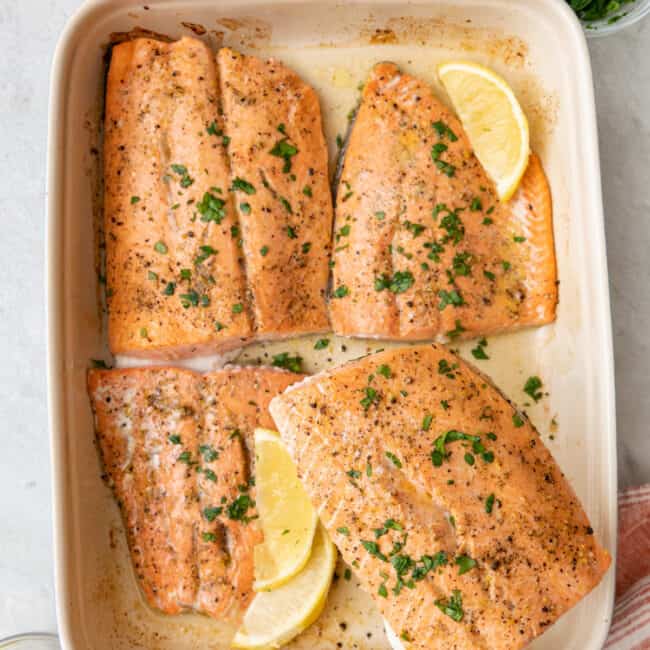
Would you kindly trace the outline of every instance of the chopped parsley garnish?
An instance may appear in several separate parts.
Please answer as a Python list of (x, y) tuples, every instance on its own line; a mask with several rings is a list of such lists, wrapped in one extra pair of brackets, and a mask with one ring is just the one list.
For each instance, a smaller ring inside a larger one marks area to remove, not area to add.
[(392, 375), (390, 368), (387, 364), (381, 364), (378, 368), (377, 370), (378, 374), (379, 374), (388, 379), (390, 379)]
[(346, 567), (344, 571), (344, 576), (343, 576), (346, 581), (350, 581), (351, 579), (351, 571), (350, 569)]
[(148, 280), (153, 281), (157, 281), (158, 279), (158, 274), (152, 271), (148, 271)]
[(493, 493), (486, 498), (485, 503), (485, 510), (487, 514), (491, 514), (493, 510), (493, 508), (495, 501), (495, 494)]
[(189, 465), (194, 464), (192, 461), (191, 457), (191, 453), (189, 451), (185, 450), (178, 456), (177, 460), (184, 463)]
[(372, 475), (373, 470), (372, 469), (372, 465), (369, 463), (371, 462), (367, 462), (365, 472), (366, 472), (366, 476), (370, 478)]
[(181, 187), (186, 188), (190, 186), (194, 183), (194, 179), (190, 177), (186, 166), (177, 164), (172, 164), (171, 167), (172, 171), (181, 177), (180, 183)]
[(329, 339), (325, 338), (320, 339), (315, 342), (314, 346), (314, 350), (321, 350), (327, 348), (329, 344)]
[(245, 215), (249, 215), (251, 212), (251, 208), (250, 204), (246, 202), (243, 202), (239, 204), (240, 211)]
[(458, 138), (456, 135), (446, 123), (440, 120), (432, 123), (432, 126), (440, 138), (447, 136), (450, 141), (454, 142), (458, 140)]
[(182, 269), (181, 268), (180, 273), (181, 280), (191, 280), (191, 270), (189, 269)]
[(206, 507), (203, 511), (203, 515), (206, 520), (210, 522), (214, 521), (217, 516), (221, 515), (223, 508), (221, 507)]
[(312, 190), (310, 186), (306, 185), (303, 189), (302, 192), (305, 196), (310, 197), (312, 197)]
[(355, 480), (361, 477), (361, 472), (357, 470), (351, 469), (346, 472), (346, 473), (351, 479)]
[(217, 477), (216, 473), (212, 470), (208, 468), (203, 468), (201, 471), (207, 479), (213, 482), (217, 482)]
[(199, 445), (199, 451), (203, 456), (205, 462), (212, 462), (218, 459), (220, 453), (210, 445), (204, 445)]
[(502, 267), (504, 271), (508, 271), (511, 267), (511, 266), (510, 262), (503, 260), (501, 263)]
[(213, 121), (207, 126), (206, 131), (208, 135), (210, 135), (221, 136), (223, 132), (219, 129), (218, 129), (216, 121)]
[(462, 306), (464, 303), (463, 297), (458, 289), (454, 289), (450, 291), (443, 290), (439, 290), (438, 294), (440, 301), (438, 308), (442, 312), (447, 306), (451, 305), (455, 307)]
[(374, 287), (377, 292), (386, 289), (396, 294), (403, 293), (412, 287), (415, 281), (411, 271), (396, 271), (391, 278), (388, 274), (384, 274), (380, 277), (375, 279)]
[(211, 532), (202, 532), (201, 534), (203, 542), (215, 542), (217, 539), (216, 534)]
[(131, 195), (130, 202), (132, 205), (136, 204), (141, 200), (139, 196), (134, 196), (136, 195), (132, 196)]
[[(475, 436), (456, 430), (449, 430), (434, 440), (434, 449), (431, 454), (431, 458), (432, 462), (435, 467), (440, 467), (445, 459), (449, 457), (449, 453), (446, 449), (446, 444), (458, 441), (480, 442), (480, 436)], [(472, 462), (466, 461), (470, 464), (473, 464), (473, 456), (472, 458)]]
[(467, 464), (471, 466), (475, 465), (475, 458), (471, 453), (467, 452), (464, 455), (464, 459)]
[(522, 427), (524, 425), (524, 421), (520, 414), (516, 411), (513, 415), (512, 420), (515, 427), (518, 428)]
[(269, 251), (269, 247), (265, 245), (260, 249), (260, 253), (264, 258), (268, 253)]
[(331, 294), (333, 298), (342, 298), (348, 295), (349, 295), (349, 290), (347, 286), (345, 285), (340, 285)]
[(456, 253), (452, 262), (452, 266), (453, 272), (456, 277), (461, 276), (467, 276), (471, 275), (471, 265), (472, 257), (469, 252)]
[(404, 223), (404, 227), (411, 232), (414, 238), (418, 237), (425, 229), (424, 225), (406, 220)]
[(526, 241), (526, 238), (522, 236), (513, 236), (513, 241), (517, 243), (522, 243)]
[(201, 222), (209, 222), (213, 221), (219, 225), (225, 216), (225, 201), (209, 191), (204, 193), (202, 200), (196, 206), (198, 211), (201, 215)]
[(482, 209), (482, 204), (480, 198), (476, 197), (474, 197), (471, 202), (470, 206), (470, 210), (473, 211), (481, 211)]
[(252, 195), (256, 193), (255, 187), (250, 183), (244, 179), (240, 177), (236, 177), (232, 183), (231, 189), (234, 191), (242, 191), (248, 195)]
[(302, 370), (302, 358), (298, 355), (292, 357), (288, 352), (283, 352), (272, 357), (272, 366), (283, 368), (299, 374)]
[(285, 173), (289, 173), (292, 167), (291, 158), (298, 153), (298, 149), (288, 141), (287, 136), (276, 143), (270, 151), (270, 154), (283, 159), (284, 163), (282, 171)]
[(453, 371), (458, 368), (457, 362), (452, 365), (445, 359), (441, 359), (438, 364), (438, 373), (444, 375), (450, 379), (454, 379), (455, 375)]
[(246, 514), (249, 509), (255, 507), (255, 502), (248, 494), (242, 494), (235, 499), (232, 503), (228, 505), (227, 510), (228, 517), (232, 520), (242, 521), (247, 524), (251, 519)]
[(304, 242), (301, 247), (301, 251), (304, 255), (308, 254), (311, 249), (312, 244), (310, 243), (312, 242)]
[(446, 615), (456, 622), (461, 622), (463, 618), (464, 614), (462, 606), (462, 596), (460, 591), (455, 588), (452, 592), (452, 596), (448, 599), (440, 599), (435, 601), (435, 605)]
[(460, 336), (466, 330), (462, 325), (459, 319), (455, 319), (455, 328), (445, 333), (451, 340), (453, 340)]
[(372, 404), (378, 404), (381, 398), (377, 390), (369, 386), (364, 389), (365, 396), (360, 402), (366, 412)]
[(177, 434), (169, 434), (168, 439), (172, 444), (176, 445), (181, 444), (181, 436)]
[(175, 289), (176, 286), (174, 282), (168, 282), (163, 291), (163, 295), (170, 296), (174, 295)]
[(447, 214), (441, 219), (440, 226), (448, 232), (443, 243), (450, 240), (457, 244), (463, 239), (465, 232), (464, 226), (458, 214), (458, 210), (452, 211), (447, 210)]
[(462, 575), (468, 572), (477, 566), (477, 562), (470, 557), (465, 555), (460, 556), (456, 557), (455, 562), (459, 567), (458, 575)]
[(337, 532), (347, 537), (348, 535), (349, 537), (350, 532), (348, 527), (339, 527), (338, 529), (337, 527)]
[(348, 223), (342, 227), (338, 231), (335, 236), (337, 243), (342, 237), (347, 236), (350, 234), (351, 227)]
[(448, 146), (441, 142), (434, 144), (431, 150), (431, 157), (437, 168), (443, 173), (449, 177), (453, 177), (455, 175), (456, 167), (451, 164), (440, 159), (441, 154), (448, 150)]
[(291, 239), (295, 239), (297, 238), (297, 234), (295, 230), (292, 226), (286, 226), (286, 228), (287, 236)]
[(442, 400), (441, 399), (440, 404), (443, 409), (443, 410), (447, 410), (450, 408), (449, 404), (447, 400)]
[(398, 468), (402, 468), (402, 463), (400, 459), (393, 453), (389, 451), (386, 451), (385, 454), (388, 459)]
[(337, 134), (336, 139), (336, 143), (338, 148), (341, 149), (343, 146), (344, 142), (342, 136), (339, 134)]
[(199, 302), (199, 296), (197, 292), (193, 290), (189, 292), (184, 294), (180, 294), (179, 298), (180, 298), (182, 306), (185, 308), (189, 308), (191, 306), (198, 306)]
[(484, 270), (483, 273), (484, 276), (491, 281), (495, 281), (496, 277), (494, 273), (490, 272), (491, 271)]
[(148, 336), (148, 333), (147, 328), (143, 327), (139, 330), (140, 337), (145, 338), (149, 337)]
[(219, 252), (210, 245), (201, 245), (199, 248), (200, 254), (196, 256), (194, 262), (196, 266), (201, 264), (210, 257), (217, 254)]
[(428, 414), (424, 416), (421, 428), (423, 429), (421, 430), (427, 431), (430, 429), (433, 418), (432, 414)]
[(524, 392), (530, 396), (536, 403), (544, 396), (540, 389), (542, 388), (543, 384), (541, 380), (538, 376), (530, 376), (527, 380), (524, 386)]
[(385, 212), (381, 211), (377, 211), (374, 215), (379, 221), (384, 220), (385, 216)]
[(162, 254), (167, 254), (168, 250), (168, 248), (166, 244), (162, 241), (157, 241), (154, 245), (154, 250), (159, 253)]
[(241, 303), (237, 303), (232, 306), (232, 313), (242, 313), (243, 311), (243, 304)]
[(218, 321), (216, 322), (215, 323), (215, 328), (217, 332), (219, 332), (226, 328), (227, 326)]
[(361, 540), (361, 543), (365, 550), (371, 555), (385, 562), (388, 562), (388, 558), (381, 552), (378, 544), (373, 541)]
[(280, 195), (279, 200), (280, 202), (283, 206), (288, 214), (293, 214), (292, 207), (290, 203), (285, 197), (281, 196)]
[(485, 225), (491, 225), (494, 223), (493, 219), (489, 217), (485, 217), (482, 222), (484, 226)]
[(379, 586), (378, 591), (378, 595), (384, 598), (387, 598), (388, 594), (387, 589), (385, 583), (383, 583)]
[(471, 350), (473, 357), (478, 360), (487, 360), (490, 358), (485, 351), (485, 347), (487, 347), (487, 340), (484, 338), (479, 341), (477, 346)]

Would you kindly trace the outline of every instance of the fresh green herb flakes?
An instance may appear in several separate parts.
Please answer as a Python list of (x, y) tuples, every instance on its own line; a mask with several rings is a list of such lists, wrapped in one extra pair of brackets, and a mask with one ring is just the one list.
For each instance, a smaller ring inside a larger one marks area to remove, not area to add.
[(288, 352), (283, 352), (272, 357), (272, 366), (278, 367), (286, 369), (296, 373), (302, 372), (302, 358), (298, 355), (292, 357)]

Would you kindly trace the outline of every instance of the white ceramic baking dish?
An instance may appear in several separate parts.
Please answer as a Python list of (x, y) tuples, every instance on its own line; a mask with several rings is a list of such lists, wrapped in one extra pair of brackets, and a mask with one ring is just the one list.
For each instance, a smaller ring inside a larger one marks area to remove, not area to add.
[[(525, 407), (524, 382), (529, 375), (540, 374), (550, 395), (527, 410), (584, 503), (599, 538), (614, 556), (616, 545), (616, 458), (612, 346), (594, 102), (588, 54), (581, 28), (563, 0), (374, 0), (338, 2), (331, 0), (148, 0), (147, 7), (135, 0), (91, 0), (79, 10), (62, 35), (53, 64), (50, 115), (48, 225), (49, 400), (53, 473), (55, 557), (59, 626), (63, 647), (70, 650), (221, 648), (227, 631), (200, 616), (162, 617), (145, 607), (132, 575), (117, 507), (101, 479), (84, 379), (89, 359), (105, 356), (105, 341), (99, 316), (93, 216), (98, 214), (98, 155), (105, 49), (110, 33), (142, 26), (174, 37), (199, 31), (216, 48), (221, 42), (262, 56), (274, 54), (296, 68), (320, 92), (328, 138), (334, 153), (336, 134), (345, 131), (347, 113), (357, 99), (357, 86), (374, 62), (391, 59), (435, 84), (435, 65), (443, 59), (460, 57), (484, 62), (501, 72), (514, 87), (530, 119), (533, 147), (540, 153), (552, 185), (561, 300), (556, 324), (489, 340), (490, 360), (480, 366), (514, 399)], [(353, 581), (337, 580), (325, 615), (291, 647), (322, 650), (338, 647), (380, 650), (388, 647), (377, 612)], [(611, 570), (597, 589), (533, 645), (537, 649), (584, 650), (600, 648), (608, 630), (613, 600), (614, 574)], [(335, 340), (328, 351), (314, 353), (312, 339), (255, 346), (244, 351), (240, 360), (263, 360), (273, 351), (300, 351), (310, 372), (378, 346), (367, 342)]]

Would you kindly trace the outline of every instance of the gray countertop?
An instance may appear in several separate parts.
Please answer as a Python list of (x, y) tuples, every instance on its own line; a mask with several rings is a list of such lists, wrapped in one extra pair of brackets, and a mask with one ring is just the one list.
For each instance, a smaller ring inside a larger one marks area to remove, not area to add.
[[(0, 243), (0, 371), (0, 419), (2, 434), (0, 457), (0, 637), (32, 629), (56, 630), (51, 544), (51, 505), (48, 436), (46, 417), (44, 276), (45, 198), (45, 166), (49, 70), (55, 43), (65, 22), (79, 4), (79, 0), (0, 0), (0, 43), (4, 43), (0, 66), (0, 217), (4, 225)], [(650, 436), (644, 427), (650, 420), (650, 330), (650, 94), (650, 18), (616, 36), (590, 42), (598, 112), (616, 363), (620, 487), (650, 481)]]

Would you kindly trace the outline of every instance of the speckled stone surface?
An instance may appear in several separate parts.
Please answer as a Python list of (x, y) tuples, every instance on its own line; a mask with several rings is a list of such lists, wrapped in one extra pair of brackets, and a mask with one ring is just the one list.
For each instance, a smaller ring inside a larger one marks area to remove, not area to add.
[[(31, 630), (56, 630), (51, 543), (51, 506), (48, 433), (46, 419), (44, 273), (45, 203), (45, 166), (49, 69), (56, 40), (65, 22), (81, 2), (73, 0), (0, 0), (0, 42), (3, 46), (0, 61), (0, 263), (0, 451), (0, 636)], [(616, 362), (620, 486), (650, 481), (650, 260), (650, 18), (641, 23), (616, 36), (590, 42), (594, 73), (599, 124)]]

